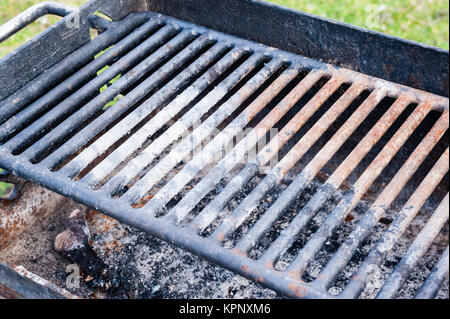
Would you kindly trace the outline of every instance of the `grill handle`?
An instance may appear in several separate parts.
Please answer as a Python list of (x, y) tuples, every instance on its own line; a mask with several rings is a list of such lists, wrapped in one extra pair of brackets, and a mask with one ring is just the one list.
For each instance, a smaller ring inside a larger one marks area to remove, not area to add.
[[(0, 43), (4, 41), (25, 27), (44, 15), (56, 15), (62, 17), (64, 17), (74, 12), (74, 9), (68, 6), (55, 2), (44, 2), (34, 5), (18, 15), (1, 26), (0, 27)], [(91, 26), (100, 32), (104, 32), (110, 25), (110, 21), (94, 14), (88, 17), (88, 20)]]
[(71, 7), (54, 2), (43, 2), (38, 4), (34, 5), (18, 15), (1, 26), (0, 27), (0, 42), (4, 41), (22, 29), (36, 20), (42, 16), (50, 14), (59, 16), (63, 17), (73, 12), (73, 10)]

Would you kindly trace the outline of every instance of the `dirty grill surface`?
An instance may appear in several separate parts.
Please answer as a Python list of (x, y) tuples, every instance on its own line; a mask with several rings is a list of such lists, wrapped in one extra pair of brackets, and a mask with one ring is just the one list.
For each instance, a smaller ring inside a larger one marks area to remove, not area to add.
[[(378, 298), (394, 298), (403, 290), (430, 249), (442, 255), (441, 260), (430, 266), (429, 275), (414, 293), (418, 298), (433, 298), (448, 275), (448, 123), (448, 99), (395, 84), (223, 34), (162, 15), (147, 12), (132, 15), (111, 25), (106, 31), (0, 103), (0, 166), (135, 227), (195, 253), (287, 296), (305, 298), (353, 298), (368, 295), (367, 289), (375, 289)], [(371, 284), (394, 253), (396, 260), (379, 286)], [(409, 242), (404, 237), (413, 231), (414, 235)]]

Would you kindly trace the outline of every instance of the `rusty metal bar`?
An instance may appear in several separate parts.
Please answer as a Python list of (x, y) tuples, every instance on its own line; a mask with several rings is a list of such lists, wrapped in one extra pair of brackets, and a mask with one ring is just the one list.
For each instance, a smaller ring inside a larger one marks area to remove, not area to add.
[(447, 110), (440, 118), (405, 162), (397, 173), (371, 206), (368, 211), (348, 237), (321, 272), (317, 280), (325, 287), (329, 287), (339, 273), (351, 259), (356, 250), (364, 239), (390, 206), (391, 204), (423, 162), (431, 151), (448, 129), (449, 121), (449, 111)]
[[(360, 83), (356, 84), (353, 84), (340, 98), (313, 126), (296, 144), (283, 158), (275, 170), (281, 170), (275, 174), (278, 175), (277, 183), (288, 173), (288, 172), (305, 154), (331, 125), (354, 100), (362, 92), (365, 87), (365, 83)], [(269, 154), (273, 155), (269, 147), (258, 159), (261, 163), (265, 164), (269, 159)], [(264, 159), (260, 158), (264, 155)]]
[[(343, 220), (352, 210), (370, 186), (388, 164), (429, 112), (433, 106), (429, 103), (425, 102), (420, 104), (402, 125), (390, 140), (354, 184), (330, 215), (325, 220), (319, 228), (312, 236), (301, 250), (298, 256), (289, 267), (289, 271), (294, 271), (301, 275), (304, 272), (309, 264), (328, 238), (332, 235)], [(358, 163), (373, 146), (370, 141), (377, 133), (373, 134), (369, 133), (361, 142), (362, 150), (358, 147), (348, 156), (343, 164), (339, 166), (325, 184), (325, 190), (337, 190), (357, 165), (346, 165), (346, 163)], [(386, 120), (386, 122), (380, 120), (377, 124), (375, 130), (386, 131), (400, 113), (393, 118)], [(321, 204), (315, 204), (313, 210), (316, 211), (329, 197), (325, 196), (325, 200), (321, 200)], [(317, 194), (321, 194), (318, 190), (311, 201), (315, 200)], [(303, 210), (298, 214), (303, 214)], [(380, 138), (384, 133), (379, 135)], [(386, 125), (383, 129), (382, 125)]]
[(110, 48), (104, 53), (99, 56), (65, 80), (50, 90), (48, 93), (31, 104), (14, 116), (9, 118), (5, 123), (0, 126), (0, 142), (5, 141), (13, 134), (27, 125), (35, 118), (49, 109), (53, 104), (57, 100), (72, 92), (85, 81), (91, 77), (96, 75), (98, 71), (115, 60), (118, 57), (137, 45), (141, 41), (162, 24), (162, 20), (151, 20), (145, 23), (119, 42)]
[(388, 279), (384, 284), (377, 296), (380, 299), (387, 299), (394, 298), (410, 274), (418, 264), (420, 260), (427, 251), (438, 234), (444, 225), (448, 221), (449, 213), (449, 196), (447, 192), (446, 196), (442, 201), (427, 223), (417, 236), (402, 259)]
[[(315, 156), (282, 194), (272, 206), (277, 210), (284, 210), (304, 189), (312, 180), (319, 171), (339, 149), (343, 145), (345, 141), (356, 129), (361, 123), (360, 117), (365, 118), (369, 113), (367, 108), (373, 109), (375, 106), (370, 103), (367, 106), (363, 104), (346, 122), (319, 152)], [(262, 257), (263, 262), (270, 264), (274, 264), (280, 256), (294, 241), (298, 233), (303, 227), (314, 215), (317, 210), (322, 204), (335, 190), (328, 187), (333, 184), (326, 183), (316, 192), (314, 196), (294, 219), (288, 227), (281, 232), (279, 236)], [(404, 96), (400, 96), (383, 116), (372, 128), (369, 132), (346, 159), (341, 163), (340, 167), (355, 167), (383, 135), (391, 125), (407, 106), (410, 102), (409, 98)], [(366, 101), (370, 101), (370, 97)]]
[[(186, 68), (161, 89), (142, 104), (135, 110), (129, 114), (117, 124), (88, 147), (84, 150), (67, 165), (63, 168), (61, 172), (66, 175), (71, 177), (75, 176), (91, 162), (103, 153), (128, 132), (156, 109), (178, 90), (183, 85), (211, 63), (211, 61), (227, 49), (228, 44), (221, 42), (216, 44), (188, 67)], [(159, 73), (164, 74), (168, 74), (172, 70), (174, 65), (181, 65), (198, 52), (198, 47), (189, 51), (190, 55), (178, 55), (166, 64), (166, 67), (161, 68)], [(134, 148), (140, 146), (133, 144)], [(129, 151), (133, 152), (133, 147)], [(104, 173), (107, 175), (110, 171)]]
[[(214, 219), (218, 213), (235, 194), (254, 176), (255, 176), (264, 163), (270, 159), (260, 153), (257, 155), (262, 157), (261, 159), (257, 157), (255, 161), (246, 166), (225, 188), (198, 216), (192, 223), (192, 228), (198, 231), (201, 231), (209, 225)], [(356, 121), (352, 122), (356, 125), (365, 118), (376, 105), (381, 101), (383, 93), (379, 90), (375, 90), (360, 107), (353, 117)], [(290, 194), (285, 192), (280, 195), (284, 200), (276, 201), (277, 205), (272, 205), (270, 209), (278, 209), (279, 205), (285, 206), (281, 210), (290, 205), (289, 197), (293, 200), (296, 195), (297, 190), (293, 190)], [(302, 148), (298, 142), (290, 152), (296, 152)], [(355, 128), (347, 127), (351, 130), (348, 133), (350, 136)], [(278, 147), (281, 148), (282, 144), (278, 143)], [(304, 115), (300, 113), (300, 120)], [(292, 190), (293, 186), (287, 189)], [(279, 151), (275, 148), (275, 152)]]
[(200, 117), (206, 113), (216, 104), (234, 87), (241, 81), (264, 60), (264, 55), (260, 54), (254, 54), (249, 58), (236, 70), (229, 76), (225, 79), (184, 115), (166, 131), (160, 136), (148, 147), (131, 160), (127, 165), (102, 187), (103, 190), (114, 194), (119, 191), (122, 187), (128, 184), (138, 173), (151, 163), (153, 159), (157, 156), (169, 145), (185, 133)]
[[(283, 63), (282, 59), (274, 59), (268, 63), (250, 80), (234, 95), (226, 102), (219, 107), (216, 111), (190, 134), (173, 151), (166, 156), (169, 156), (169, 162), (171, 157), (180, 154), (178, 158), (180, 161), (187, 155), (202, 141), (213, 133), (217, 126), (229, 116), (271, 76), (282, 67)], [(182, 183), (177, 184), (177, 176), (172, 180), (157, 193), (151, 200), (147, 208), (154, 213), (155, 213), (171, 200), (183, 187)], [(149, 191), (153, 185), (151, 181), (153, 177), (153, 169), (134, 185), (130, 189), (124, 196), (125, 199), (134, 204), (137, 201)], [(178, 174), (179, 179), (183, 174)]]
[[(225, 157), (236, 156), (230, 159), (234, 164), (240, 161), (246, 150), (252, 147), (256, 144), (258, 139), (267, 133), (283, 115), (287, 112), (288, 108), (282, 109), (275, 107), (262, 121), (258, 123), (256, 127), (229, 153)], [(281, 76), (268, 87), (251, 105), (240, 117), (244, 117), (245, 125), (249, 122), (248, 118), (256, 115), (254, 109), (260, 107), (261, 103), (267, 104), (291, 81), (298, 75), (299, 71), (296, 66)], [(164, 217), (172, 222), (180, 221), (196, 204), (201, 196), (199, 196), (193, 202), (188, 201), (189, 207), (186, 207), (184, 199)], [(192, 171), (191, 164), (195, 165), (195, 171), (204, 166), (210, 155), (209, 149), (207, 146), (199, 156), (195, 158), (187, 165), (186, 169)], [(222, 146), (226, 145), (222, 138), (221, 134), (218, 135), (220, 139), (211, 141), (211, 145), (218, 144)], [(202, 160), (202, 164), (195, 163)], [(238, 117), (239, 122), (243, 122)], [(212, 170), (217, 170), (217, 166)], [(193, 193), (187, 196), (195, 195)], [(239, 152), (235, 149), (240, 149)], [(209, 175), (213, 173), (210, 171)]]
[[(98, 165), (85, 176), (82, 178), (82, 182), (87, 185), (94, 186), (102, 180), (115, 168), (129, 156), (143, 145), (147, 139), (151, 136), (196, 98), (204, 90), (237, 61), (243, 56), (244, 52), (241, 48), (235, 48), (221, 59), (204, 74), (180, 94), (171, 102), (160, 111), (148, 122), (114, 151)], [(163, 93), (157, 99), (155, 103), (160, 103), (166, 95)], [(161, 91), (165, 91), (164, 87)], [(194, 69), (197, 66), (193, 65)], [(150, 102), (149, 99), (146, 103)]]
[(57, 81), (62, 79), (75, 69), (83, 65), (98, 53), (107, 48), (125, 36), (134, 29), (143, 23), (148, 19), (145, 15), (131, 15), (125, 19), (119, 24), (115, 25), (100, 35), (92, 41), (77, 50), (56, 64), (49, 70), (43, 73), (21, 89), (7, 98), (0, 102), (0, 123), (2, 123), (30, 102), (35, 98), (42, 94)]
[[(161, 196), (170, 198), (172, 195), (167, 194), (168, 190), (171, 194), (175, 194), (194, 177), (203, 168), (214, 159), (215, 156), (224, 149), (233, 137), (237, 136), (256, 115), (291, 81), (298, 75), (299, 70), (291, 68), (287, 70), (275, 81), (257, 98), (238, 116), (225, 128), (215, 136), (201, 152), (195, 155), (177, 175), (171, 179), (165, 187), (161, 191)], [(180, 221), (186, 215), (173, 208), (164, 218), (169, 221), (175, 223)], [(258, 130), (259, 137), (273, 126), (266, 126), (262, 132)], [(178, 161), (182, 158), (185, 153), (179, 151)], [(167, 157), (159, 164), (165, 165)], [(157, 181), (159, 177), (155, 177), (154, 181)], [(257, 143), (255, 139), (252, 143)]]
[[(344, 111), (365, 88), (365, 86), (358, 83), (359, 84), (353, 84), (317, 122), (313, 126), (296, 144), (285, 156), (282, 161), (285, 161), (289, 163), (294, 163), (303, 157), (304, 155), (326, 131), (339, 117)], [(247, 254), (254, 245), (275, 221), (279, 218), (282, 210), (270, 209), (264, 214), (261, 217), (245, 236), (241, 240), (235, 247), (242, 253)], [(281, 161), (280, 163), (281, 175), (285, 175), (288, 171), (290, 165), (281, 165)], [(266, 154), (260, 154), (263, 156)]]
[[(268, 163), (272, 158), (303, 126), (323, 105), (339, 88), (346, 80), (346, 79), (339, 75), (336, 75), (329, 80), (314, 96), (282, 129), (257, 155), (257, 157), (254, 162), (261, 167)], [(359, 87), (354, 91), (354, 84), (348, 91), (344, 92), (342, 96), (339, 100), (340, 103), (336, 102), (335, 104), (341, 106), (340, 110), (344, 108), (342, 106), (354, 99), (360, 92)], [(282, 171), (279, 175), (283, 175)]]
[[(360, 108), (359, 111), (355, 112), (353, 118), (363, 118), (369, 114), (381, 99), (382, 95), (378, 90), (377, 92), (373, 92)], [(298, 186), (294, 183), (287, 190), (280, 195), (280, 200), (277, 200), (273, 206), (268, 210), (275, 209), (281, 211), (290, 204), (290, 200), (294, 199), (299, 191), (299, 189), (294, 189)], [(353, 133), (353, 130), (361, 123), (356, 121), (352, 123), (354, 124), (347, 125), (347, 132), (349, 136)], [(332, 143), (327, 144), (330, 145), (337, 146), (339, 145), (335, 138)], [(238, 183), (242, 179), (243, 180), (239, 174), (235, 179)], [(212, 221), (213, 214), (211, 214), (208, 220)], [(247, 176), (249, 175), (245, 170), (241, 171)], [(300, 144), (297, 142), (296, 149), (300, 148)], [(208, 226), (204, 221), (203, 226), (204, 227)], [(272, 215), (272, 210), (267, 214)], [(351, 123), (349, 120), (345, 123)], [(336, 151), (340, 147), (336, 147)], [(233, 182), (229, 184), (229, 185), (233, 185)], [(281, 209), (280, 206), (285, 206)], [(227, 189), (225, 187), (224, 193)], [(342, 143), (345, 143), (343, 139)], [(295, 150), (292, 152), (296, 152)], [(246, 170), (249, 171), (250, 169)]]
[[(5, 144), (5, 147), (13, 152), (17, 150), (21, 145), (30, 141), (48, 130), (61, 119), (66, 115), (75, 110), (79, 103), (96, 92), (106, 83), (122, 72), (128, 69), (128, 67), (142, 58), (152, 49), (164, 43), (170, 35), (177, 31), (173, 27), (168, 25), (161, 29), (110, 67), (81, 88), (44, 115), (39, 119), (23, 130)], [(131, 85), (132, 75), (124, 76), (95, 98), (90, 101), (69, 119), (82, 112), (92, 116), (95, 109), (101, 109), (108, 101), (116, 96), (122, 89)], [(160, 49), (149, 57), (146, 62), (142, 62), (137, 70), (141, 70), (133, 77), (136, 79), (147, 71), (149, 67), (153, 67), (171, 51), (166, 49)], [(185, 32), (174, 38), (178, 41), (172, 41), (174, 45), (180, 46), (192, 36)], [(31, 159), (37, 152), (38, 143), (26, 151), (25, 156)], [(54, 136), (58, 130), (55, 127), (47, 136), (47, 140), (50, 136)], [(64, 125), (60, 125), (60, 130), (67, 127)]]
[[(276, 166), (255, 188), (240, 204), (231, 214), (224, 219), (222, 223), (214, 232), (211, 236), (217, 240), (222, 241), (228, 235), (242, 224), (251, 212), (255, 209), (262, 198), (284, 175), (289, 169), (293, 167), (300, 157), (294, 158), (288, 157), (284, 157)], [(275, 148), (275, 144), (280, 143), (283, 145), (288, 139), (284, 138), (295, 134), (298, 129), (306, 122), (306, 119), (300, 121), (300, 117), (294, 117), (282, 130), (260, 153), (264, 154), (269, 150)], [(344, 79), (340, 78), (332, 78), (322, 89), (310, 102), (307, 106), (317, 110), (339, 87), (342, 83)], [(276, 137), (280, 137), (281, 141)]]
[(430, 195), (448, 171), (449, 163), (449, 149), (447, 148), (440, 158), (404, 206), (383, 236), (367, 257), (364, 262), (353, 276), (349, 283), (341, 294), (342, 298), (355, 298), (364, 288), (368, 278), (378, 265), (383, 261), (394, 246)]
[[(193, 190), (182, 199), (173, 210), (175, 215), (183, 216), (189, 212), (236, 164), (237, 162), (241, 161), (245, 154), (250, 149), (257, 143), (258, 137), (264, 134), (285, 115), (316, 82), (325, 74), (321, 72), (311, 72), (243, 139), (236, 146), (233, 150), (229, 153), (195, 186)], [(196, 217), (190, 227), (194, 227), (201, 224), (206, 225), (216, 217), (219, 212), (230, 198), (235, 195), (230, 193), (230, 187), (227, 187)], [(322, 103), (313, 104), (308, 102), (295, 116), (295, 120), (297, 127), (292, 130), (297, 130), (315, 113)], [(273, 139), (280, 139), (280, 143), (273, 145), (276, 153), (293, 135), (283, 136), (288, 138), (280, 138), (280, 133)], [(236, 178), (227, 185), (232, 185), (240, 178)], [(295, 122), (292, 119), (290, 126)]]
[[(176, 183), (176, 188), (180, 185), (184, 185), (196, 175), (203, 167), (214, 159), (214, 156), (224, 148), (230, 140), (243, 130), (248, 123), (268, 104), (272, 101), (275, 96), (299, 74), (298, 67), (291, 67), (285, 71), (268, 87), (237, 117), (225, 128), (216, 136), (208, 144), (200, 153), (195, 155), (194, 157), (168, 184)], [(185, 215), (177, 213), (174, 208), (164, 217), (174, 222), (180, 221)], [(157, 166), (162, 165), (166, 166), (167, 156), (162, 163), (161, 161)], [(167, 173), (167, 169), (162, 168), (161, 171)], [(267, 129), (272, 127), (269, 123)], [(154, 179), (156, 182), (160, 177)]]
[[(297, 115), (287, 125), (264, 149), (259, 152), (264, 154), (265, 150), (272, 149), (277, 150), (291, 138), (299, 128), (301, 128), (308, 119), (339, 86), (342, 80), (336, 79), (331, 79), (312, 99), (311, 101), (307, 103)], [(245, 144), (246, 149), (244, 151), (238, 147), (230, 152), (232, 155), (239, 153), (236, 157), (234, 157), (230, 164), (236, 164), (247, 151), (256, 144), (261, 137), (265, 135), (268, 130), (273, 127), (276, 123), (275, 119), (281, 116), (281, 115), (274, 117), (270, 114), (266, 117), (271, 119), (273, 123), (267, 123), (268, 125), (263, 128), (259, 125), (256, 126), (253, 131), (249, 134)], [(168, 216), (172, 216), (171, 214), (175, 215), (177, 221), (181, 220), (187, 212), (186, 207), (182, 210), (177, 210), (175, 209), (170, 212)], [(303, 116), (302, 117), (298, 116), (300, 112)], [(189, 205), (192, 207), (193, 202)]]
[(449, 276), (449, 246), (447, 248), (430, 274), (427, 278), (425, 282), (419, 290), (415, 297), (417, 299), (432, 299), (437, 295), (438, 291), (444, 280), (448, 280)]

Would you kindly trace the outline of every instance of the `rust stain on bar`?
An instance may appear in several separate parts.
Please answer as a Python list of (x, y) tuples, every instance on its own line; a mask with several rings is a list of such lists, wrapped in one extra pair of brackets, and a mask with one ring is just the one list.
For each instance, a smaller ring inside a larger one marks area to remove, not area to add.
[(314, 172), (318, 172), (322, 166), (326, 164), (328, 161), (343, 144), (362, 122), (379, 103), (385, 95), (386, 91), (379, 89), (375, 89), (356, 111), (352, 115), (339, 129), (330, 140), (319, 152), (311, 162), (305, 168), (306, 171)]
[(339, 87), (345, 80), (341, 77), (334, 77), (329, 80), (314, 96), (283, 128), (260, 152), (258, 155), (258, 160), (261, 166), (267, 163), (281, 148), (298, 131), (325, 102)]
[(243, 112), (249, 122), (260, 112), (262, 108), (268, 104), (283, 88), (299, 74), (299, 69), (290, 68), (278, 77), (262, 94), (258, 96), (258, 98), (249, 105)]
[(380, 211), (384, 211), (383, 207), (389, 207), (393, 200), (400, 192), (406, 184), (411, 176), (415, 172), (426, 157), (448, 129), (449, 123), (449, 110), (446, 110), (441, 116), (437, 123), (433, 127), (418, 146), (391, 181), (378, 197), (369, 210)]
[(286, 155), (279, 164), (282, 168), (279, 179), (280, 181), (283, 177), (295, 164), (312, 146), (329, 127), (350, 104), (363, 90), (364, 86), (360, 84), (353, 84), (335, 104), (328, 110), (326, 114), (319, 119), (314, 125)]
[(349, 240), (343, 243), (343, 244), (324, 268), (320, 276), (323, 278), (319, 280), (325, 286), (329, 285), (338, 273), (345, 265), (353, 255), (355, 250), (371, 228), (376, 224), (413, 175), (425, 159), (447, 130), (449, 123), (449, 111), (447, 110), (429, 132), (405, 162), (397, 173), (385, 188), (368, 210), (366, 217), (359, 223), (349, 236)]
[[(320, 248), (328, 237), (333, 233), (335, 229), (355, 206), (372, 183), (386, 166), (404, 143), (422, 121), (431, 109), (431, 103), (424, 102), (418, 106), (398, 130), (352, 187), (351, 192), (348, 192), (338, 205), (319, 228), (302, 249), (299, 255), (288, 268), (296, 269), (302, 273), (305, 271), (315, 254)], [(401, 113), (408, 101), (403, 99), (396, 107), (392, 107), (365, 137), (354, 150), (327, 181), (326, 184), (331, 184), (336, 190), (374, 145), (379, 138), (383, 135)]]
[(342, 293), (344, 298), (355, 297), (364, 288), (366, 279), (370, 274), (372, 266), (380, 263), (389, 252), (404, 232), (417, 213), (424, 204), (436, 187), (448, 171), (449, 165), (449, 149), (447, 148), (438, 161), (424, 179), (398, 214), (396, 218), (389, 228), (371, 251), (368, 256), (352, 278)]
[[(400, 147), (409, 137), (426, 116), (431, 109), (431, 104), (426, 102), (420, 104), (403, 125), (399, 129), (362, 175), (354, 185), (353, 187), (358, 194), (365, 192), (374, 179), (374, 176), (378, 176), (389, 161), (397, 152)], [(376, 126), (377, 130), (381, 127), (381, 120)], [(388, 125), (392, 124), (394, 120), (390, 117)], [(362, 157), (358, 157), (359, 161)]]
[[(326, 182), (338, 188), (341, 184), (355, 168), (357, 165), (376, 143), (385, 133), (410, 103), (410, 98), (402, 94), (382, 117), (373, 127), (370, 131), (344, 161), (335, 171)], [(427, 112), (428, 112), (430, 108), (421, 108)]]

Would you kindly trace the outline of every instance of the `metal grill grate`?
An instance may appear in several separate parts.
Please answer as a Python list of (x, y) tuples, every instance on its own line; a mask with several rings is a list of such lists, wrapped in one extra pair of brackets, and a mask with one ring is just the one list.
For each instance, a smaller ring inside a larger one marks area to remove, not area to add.
[[(435, 195), (448, 171), (449, 153), (445, 135), (449, 125), (448, 99), (391, 83), (206, 29), (169, 17), (148, 12), (133, 15), (111, 25), (106, 31), (0, 103), (0, 165), (10, 171), (195, 253), (288, 296), (309, 298), (358, 297), (364, 290), (375, 269), (387, 258), (424, 205), (441, 194)], [(395, 297), (448, 221), (448, 194), (439, 198), (440, 203), (380, 289), (378, 297)], [(403, 195), (407, 199), (338, 293), (332, 293), (333, 285), (380, 221)], [(318, 274), (311, 274), (311, 264), (346, 223), (363, 200), (371, 204), (348, 227), (344, 238), (328, 255)], [(448, 273), (448, 248), (416, 296), (433, 297)], [(252, 157), (255, 147), (275, 127), (279, 132)], [(373, 201), (365, 198), (375, 183), (383, 183)], [(392, 174), (384, 173), (400, 155), (407, 154)], [(425, 170), (424, 162), (433, 164), (419, 181), (416, 172)], [(335, 204), (325, 213), (322, 208), (334, 200)], [(267, 166), (276, 155), (281, 158), (275, 165)], [(307, 237), (302, 244), (298, 241), (302, 235)], [(113, 106), (107, 107), (112, 100), (119, 101)], [(415, 134), (417, 144), (410, 141)], [(259, 174), (264, 167), (267, 174)]]

